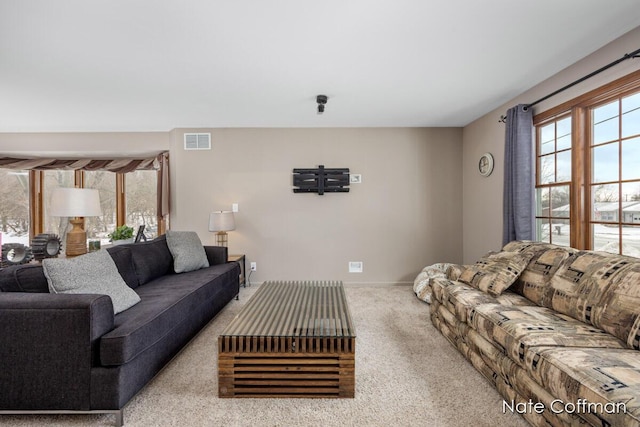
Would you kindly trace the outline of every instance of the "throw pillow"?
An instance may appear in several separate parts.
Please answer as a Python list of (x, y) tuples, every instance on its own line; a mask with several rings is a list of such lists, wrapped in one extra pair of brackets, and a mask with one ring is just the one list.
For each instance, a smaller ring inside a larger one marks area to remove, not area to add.
[(102, 294), (110, 296), (114, 307), (114, 314), (124, 311), (140, 301), (139, 295), (127, 285), (119, 273), (114, 261), (106, 250), (101, 250), (74, 258), (65, 259), (51, 258), (43, 260), (43, 270), (48, 282), (50, 292), (65, 294)]
[(166, 236), (167, 244), (174, 260), (174, 270), (176, 273), (187, 272), (209, 267), (209, 265), (204, 248), (196, 232), (182, 231), (167, 231)]
[(525, 254), (517, 252), (500, 252), (498, 253), (490, 253), (486, 255), (473, 265), (466, 267), (462, 272), (458, 280), (484, 292), (488, 293), (494, 296), (498, 296), (513, 284), (527, 266), (533, 254)]

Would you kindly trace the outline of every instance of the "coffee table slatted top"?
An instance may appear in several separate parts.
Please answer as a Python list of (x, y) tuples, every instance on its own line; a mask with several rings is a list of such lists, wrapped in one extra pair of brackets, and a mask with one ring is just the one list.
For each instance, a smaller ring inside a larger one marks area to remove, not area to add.
[(238, 315), (232, 321), (220, 336), (312, 338), (334, 337), (339, 338), (356, 338), (356, 333), (348, 307), (342, 281), (270, 281), (262, 284)]

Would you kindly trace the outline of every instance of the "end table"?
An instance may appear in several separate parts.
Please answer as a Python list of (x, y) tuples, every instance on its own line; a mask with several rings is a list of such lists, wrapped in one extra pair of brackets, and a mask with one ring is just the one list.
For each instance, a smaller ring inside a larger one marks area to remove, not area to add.
[(239, 281), (240, 285), (241, 285), (245, 288), (246, 288), (245, 259), (245, 254), (233, 254), (228, 256), (228, 262), (236, 262), (240, 265), (241, 273), (240, 271)]

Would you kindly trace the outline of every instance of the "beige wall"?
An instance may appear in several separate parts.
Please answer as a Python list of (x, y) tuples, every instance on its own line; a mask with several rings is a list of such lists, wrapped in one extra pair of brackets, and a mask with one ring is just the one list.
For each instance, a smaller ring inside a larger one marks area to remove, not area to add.
[[(172, 131), (171, 157), (172, 179), (172, 230), (196, 230), (204, 243), (213, 244), (214, 234), (207, 231), (209, 211), (230, 210), (232, 202), (240, 204), (236, 219), (237, 229), (229, 234), (230, 253), (247, 253), (247, 262), (257, 261), (258, 269), (251, 279), (256, 283), (272, 279), (313, 279), (342, 280), (346, 283), (387, 283), (412, 282), (422, 267), (435, 262), (447, 260), (458, 262), (462, 259), (461, 200), (461, 129), (441, 128), (369, 129), (181, 129)], [(320, 164), (330, 167), (348, 167), (352, 173), (362, 174), (362, 184), (352, 184), (350, 193), (317, 194), (293, 194), (292, 189), (292, 168), (316, 167)], [(212, 151), (183, 151), (183, 133), (192, 131), (212, 132)], [(348, 261), (363, 261), (363, 274), (348, 273)]]
[[(509, 108), (521, 103), (525, 104), (533, 102), (601, 67), (639, 48), (640, 28), (636, 28), (613, 42), (486, 115), (466, 126), (463, 130), (463, 238), (463, 258), (465, 263), (471, 263), (490, 250), (499, 250), (502, 242), (502, 202), (504, 163), (504, 139), (505, 125), (497, 121)], [(618, 78), (640, 69), (640, 59), (630, 59), (534, 107), (534, 114), (539, 113)], [(494, 155), (496, 166), (492, 175), (483, 179), (477, 172), (477, 162), (483, 152), (490, 152)]]

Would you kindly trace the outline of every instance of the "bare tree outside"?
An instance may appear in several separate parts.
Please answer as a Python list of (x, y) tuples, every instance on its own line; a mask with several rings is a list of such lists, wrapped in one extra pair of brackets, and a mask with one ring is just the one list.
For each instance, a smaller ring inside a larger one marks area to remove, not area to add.
[(43, 190), (44, 198), (44, 233), (57, 234), (60, 238), (64, 245), (69, 225), (69, 218), (65, 217), (54, 217), (49, 215), (51, 203), (52, 190), (59, 187), (74, 187), (74, 171), (68, 170), (52, 170), (44, 172), (44, 186)]
[(145, 225), (145, 230), (144, 234), (149, 238), (153, 238), (157, 236), (157, 172), (152, 170), (139, 170), (125, 175), (126, 189), (126, 217), (127, 225), (133, 226), (136, 230), (139, 225)]
[(107, 239), (107, 235), (116, 229), (116, 173), (105, 171), (85, 171), (84, 176), (84, 188), (98, 189), (99, 193), (102, 216), (85, 218), (85, 229), (87, 233), (87, 238), (94, 238)]
[(17, 243), (28, 244), (29, 230), (29, 179), (27, 171), (23, 171), (4, 169), (0, 169), (0, 232), (2, 232), (2, 243)]

